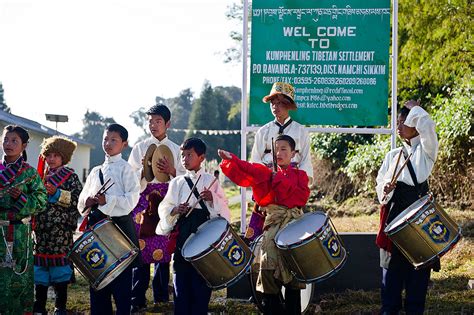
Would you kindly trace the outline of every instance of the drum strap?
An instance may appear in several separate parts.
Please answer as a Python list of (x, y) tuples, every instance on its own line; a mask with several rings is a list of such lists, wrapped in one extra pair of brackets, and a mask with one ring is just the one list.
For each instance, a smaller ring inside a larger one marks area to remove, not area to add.
[[(413, 182), (414, 182), (415, 188), (418, 194), (419, 198), (423, 197), (422, 196), (422, 192), (419, 184), (412, 164), (410, 160), (408, 160), (407, 165), (409, 172)], [(405, 151), (403, 149), (403, 153), (406, 160), (407, 156), (407, 155)]]

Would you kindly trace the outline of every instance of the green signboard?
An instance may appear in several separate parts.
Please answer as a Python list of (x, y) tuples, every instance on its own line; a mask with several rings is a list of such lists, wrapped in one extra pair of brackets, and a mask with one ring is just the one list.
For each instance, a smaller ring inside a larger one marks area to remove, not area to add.
[(249, 124), (261, 125), (273, 119), (268, 106), (261, 101), (269, 92), (273, 83), (281, 81), (290, 83), (295, 87), (298, 109), (291, 114), (294, 119), (303, 124), (309, 125), (370, 126), (383, 126), (387, 125), (390, 29), (390, 0), (293, 0), (289, 1), (277, 0), (253, 0), (252, 5), (251, 60)]

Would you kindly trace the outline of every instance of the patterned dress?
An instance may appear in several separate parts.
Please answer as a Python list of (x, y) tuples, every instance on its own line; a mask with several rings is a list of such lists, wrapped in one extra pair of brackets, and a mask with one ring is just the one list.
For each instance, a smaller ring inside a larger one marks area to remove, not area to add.
[[(0, 314), (21, 314), (32, 311), (34, 299), (33, 256), (33, 243), (30, 223), (25, 219), (41, 211), (46, 205), (47, 196), (45, 188), (36, 170), (28, 164), (20, 157), (16, 162), (9, 164), (2, 163), (6, 168), (0, 171), (0, 247)], [(22, 193), (17, 200), (13, 200), (6, 192), (7, 188), (15, 185)]]
[(66, 255), (71, 250), (73, 243), (73, 234), (77, 226), (77, 222), (80, 215), (77, 209), (78, 199), (82, 189), (82, 184), (72, 168), (62, 167), (53, 172), (49, 172), (46, 176), (46, 181), (57, 187), (58, 191), (55, 196), (50, 196), (46, 207), (46, 211), (41, 213), (35, 217), (35, 231), (36, 241), (34, 249), (34, 257), (35, 265), (45, 267), (70, 265)]

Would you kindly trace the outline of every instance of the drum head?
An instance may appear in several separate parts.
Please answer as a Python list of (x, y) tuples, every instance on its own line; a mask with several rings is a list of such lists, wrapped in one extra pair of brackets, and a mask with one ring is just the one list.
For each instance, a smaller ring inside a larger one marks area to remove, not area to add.
[(425, 204), (429, 201), (430, 197), (429, 195), (426, 195), (413, 203), (406, 209), (397, 216), (385, 229), (385, 233), (389, 233), (400, 226), (404, 224), (405, 224), (422, 209)]
[[(250, 284), (252, 289), (252, 294), (257, 306), (262, 313), (263, 311), (263, 307), (262, 300), (263, 294), (255, 289), (256, 287), (258, 275), (258, 271), (259, 265), (255, 258), (254, 261), (251, 265), (249, 275)], [(310, 304), (313, 294), (313, 285), (310, 283), (306, 284), (306, 288), (301, 290), (301, 309), (303, 315), (308, 308)], [(262, 239), (263, 235), (259, 235), (252, 244), (252, 251), (255, 257), (259, 257), (258, 252), (260, 251)], [(285, 287), (282, 287), (281, 292), (279, 296), (281, 303), (284, 304)]]
[(327, 220), (327, 216), (322, 212), (310, 212), (312, 213), (307, 213), (298, 219), (287, 224), (284, 228), (279, 231), (275, 237), (275, 242), (277, 246), (285, 247), (286, 246), (298, 243), (311, 237), (321, 228), (322, 228)]
[(225, 232), (228, 226), (227, 220), (221, 217), (217, 217), (206, 222), (199, 226), (198, 230), (187, 239), (182, 249), (182, 255), (185, 259), (188, 258), (188, 259), (199, 255), (209, 249), (211, 245), (218, 241), (223, 233)]

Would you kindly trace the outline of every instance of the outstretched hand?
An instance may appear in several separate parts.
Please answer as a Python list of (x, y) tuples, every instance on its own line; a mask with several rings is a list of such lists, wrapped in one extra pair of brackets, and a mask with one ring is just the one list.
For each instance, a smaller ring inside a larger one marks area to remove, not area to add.
[(231, 154), (227, 151), (220, 149), (218, 149), (218, 155), (224, 160), (230, 160), (232, 158)]

